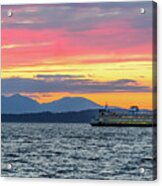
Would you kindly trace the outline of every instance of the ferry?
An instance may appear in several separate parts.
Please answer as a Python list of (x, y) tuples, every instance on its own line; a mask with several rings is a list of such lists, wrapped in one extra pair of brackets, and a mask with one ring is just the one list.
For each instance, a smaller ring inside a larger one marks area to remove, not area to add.
[(109, 109), (106, 105), (104, 109), (100, 109), (98, 114), (97, 117), (92, 119), (90, 123), (92, 125), (90, 126), (99, 127), (110, 127), (108, 126), (116, 127), (120, 127), (124, 126), (129, 127), (152, 127), (156, 125), (155, 123), (156, 123), (154, 118), (153, 116), (153, 112), (151, 111), (140, 111), (138, 107), (139, 106), (132, 106), (129, 110), (119, 111), (113, 111), (113, 109)]

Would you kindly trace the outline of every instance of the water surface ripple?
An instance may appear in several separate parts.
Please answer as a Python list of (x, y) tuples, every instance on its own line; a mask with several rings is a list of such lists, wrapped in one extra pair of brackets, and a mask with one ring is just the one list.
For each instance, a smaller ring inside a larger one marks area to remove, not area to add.
[[(4, 123), (2, 125), (2, 176), (19, 177), (38, 177), (80, 179), (107, 179), (152, 180), (152, 169), (153, 165), (152, 154), (152, 129), (150, 128), (105, 127), (99, 128), (92, 127), (88, 124), (40, 124)], [(145, 172), (142, 174), (139, 173), (140, 166), (145, 168)], [(8, 170), (6, 165), (9, 163), (12, 164), (12, 169)]]

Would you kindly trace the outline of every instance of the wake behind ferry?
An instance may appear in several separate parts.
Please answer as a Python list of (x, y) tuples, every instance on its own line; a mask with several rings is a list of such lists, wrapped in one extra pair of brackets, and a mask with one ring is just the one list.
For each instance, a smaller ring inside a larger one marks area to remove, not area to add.
[(120, 127), (124, 126), (131, 127), (151, 127), (155, 125), (155, 124), (152, 111), (140, 111), (138, 107), (136, 106), (132, 106), (129, 110), (119, 111), (121, 112), (114, 111), (107, 106), (106, 105), (104, 109), (100, 109), (97, 117), (92, 119), (90, 123), (92, 126), (101, 127), (105, 127), (114, 126), (114, 127), (118, 126)]

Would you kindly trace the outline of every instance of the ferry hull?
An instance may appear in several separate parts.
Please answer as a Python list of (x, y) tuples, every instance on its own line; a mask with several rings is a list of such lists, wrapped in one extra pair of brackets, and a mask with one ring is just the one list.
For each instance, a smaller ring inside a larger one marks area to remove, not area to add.
[(139, 124), (141, 123), (137, 124), (118, 124), (108, 123), (110, 124), (102, 123), (91, 123), (91, 126), (96, 127), (154, 127), (157, 125), (155, 124)]

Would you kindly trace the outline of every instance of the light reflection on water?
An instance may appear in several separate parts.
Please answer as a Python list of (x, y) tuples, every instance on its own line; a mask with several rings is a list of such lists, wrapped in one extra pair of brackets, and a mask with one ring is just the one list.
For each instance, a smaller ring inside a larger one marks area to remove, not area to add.
[[(21, 177), (39, 177), (79, 179), (117, 179), (148, 180), (152, 180), (152, 169), (153, 165), (152, 154), (152, 128), (147, 128), (107, 127), (95, 128), (97, 127), (92, 127), (88, 124), (20, 124), (2, 123), (2, 176)], [(139, 171), (141, 167), (144, 167), (145, 171), (142, 175)], [(9, 170), (6, 166), (9, 162), (13, 167)]]

